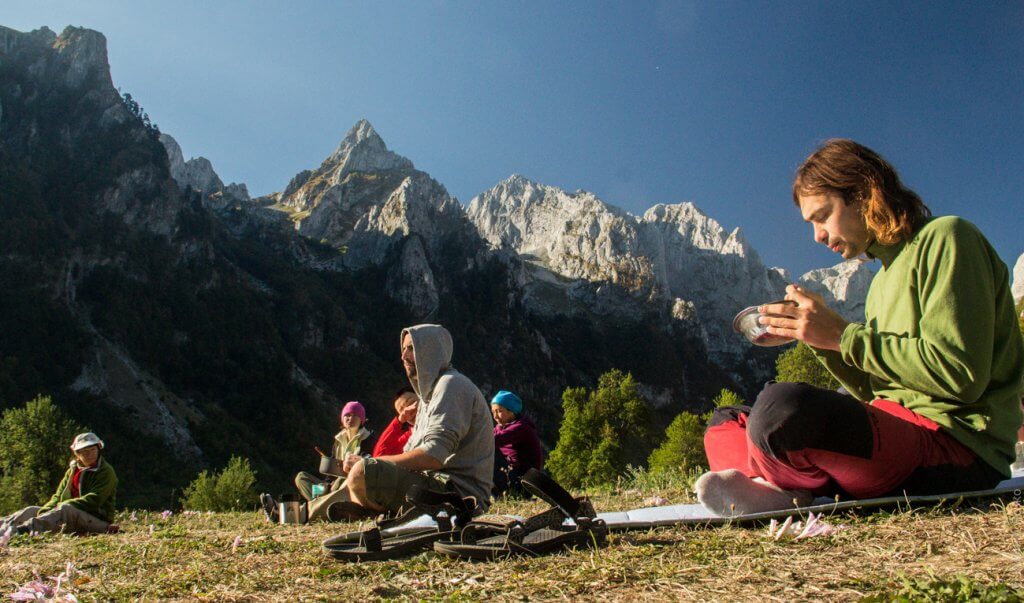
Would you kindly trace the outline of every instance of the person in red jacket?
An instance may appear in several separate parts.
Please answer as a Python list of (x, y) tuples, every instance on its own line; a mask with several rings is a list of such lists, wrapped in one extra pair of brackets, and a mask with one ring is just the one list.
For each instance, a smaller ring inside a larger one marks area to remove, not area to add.
[(388, 455), (397, 455), (403, 452), (406, 443), (410, 438), (418, 407), (418, 398), (411, 387), (407, 386), (397, 391), (394, 398), (394, 405), (397, 415), (382, 432), (372, 451), (372, 456), (376, 457)]

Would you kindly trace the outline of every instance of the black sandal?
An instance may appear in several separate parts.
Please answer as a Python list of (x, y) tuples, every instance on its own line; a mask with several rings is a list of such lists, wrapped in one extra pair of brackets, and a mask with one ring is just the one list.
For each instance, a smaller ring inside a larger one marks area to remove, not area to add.
[(502, 516), (485, 516), (469, 522), (460, 532), (458, 540), (434, 542), (434, 551), (453, 557), (491, 560), (516, 555), (537, 556), (560, 549), (583, 547), (598, 548), (606, 543), (607, 527), (604, 521), (597, 518), (594, 508), (586, 497), (575, 498), (550, 477), (540, 471), (531, 469), (522, 477), (522, 484), (528, 491), (551, 505), (549, 509), (528, 518), (524, 521)]
[[(340, 535), (325, 540), (322, 545), (323, 551), (334, 559), (345, 561), (365, 561), (395, 559), (429, 549), (432, 544), (443, 538), (450, 538), (470, 520), (477, 509), (475, 500), (471, 497), (465, 499), (454, 492), (438, 492), (414, 486), (406, 496), (413, 507), (394, 518), (376, 523), (372, 528)], [(394, 530), (424, 515), (429, 515), (436, 524), (385, 537), (381, 531)]]

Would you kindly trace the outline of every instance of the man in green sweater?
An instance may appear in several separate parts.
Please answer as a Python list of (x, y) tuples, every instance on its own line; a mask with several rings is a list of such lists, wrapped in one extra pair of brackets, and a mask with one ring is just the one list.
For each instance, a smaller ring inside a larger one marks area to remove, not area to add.
[(102, 533), (111, 531), (118, 480), (112, 467), (102, 457), (103, 442), (92, 432), (77, 435), (70, 447), (74, 456), (64, 477), (50, 500), (41, 506), (30, 506), (0, 520), (0, 534), (10, 531), (13, 535), (33, 532), (64, 531), (78, 533)]
[(849, 260), (865, 255), (882, 263), (867, 296), (864, 323), (849, 323), (828, 307), (819, 296), (790, 284), (785, 303), (762, 306), (760, 320), (771, 334), (804, 341), (851, 395), (845, 395), (798, 383), (768, 383), (752, 408), (739, 407), (716, 412), (705, 438), (711, 470), (695, 484), (700, 501), (722, 514), (739, 514), (784, 508), (809, 502), (816, 494), (864, 498), (896, 493), (923, 494), (991, 488), (1009, 475), (1017, 430), (1022, 420), (1020, 401), (1024, 388), (1024, 345), (1017, 326), (1007, 268), (975, 225), (956, 217), (933, 218), (917, 194), (904, 186), (890, 164), (870, 149), (850, 140), (829, 140), (798, 168), (792, 194), (804, 220), (813, 227), (814, 239)]

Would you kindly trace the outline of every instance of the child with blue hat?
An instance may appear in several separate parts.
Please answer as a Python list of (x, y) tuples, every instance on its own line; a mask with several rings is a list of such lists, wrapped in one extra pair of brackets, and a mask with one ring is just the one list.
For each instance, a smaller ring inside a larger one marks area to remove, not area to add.
[(524, 495), (520, 483), (522, 477), (529, 468), (541, 469), (543, 453), (534, 423), (529, 417), (523, 414), (523, 402), (519, 396), (507, 390), (500, 390), (491, 400), (492, 415), (496, 424), (494, 428), (495, 444), (495, 485), (492, 493), (496, 496), (506, 493), (513, 495)]

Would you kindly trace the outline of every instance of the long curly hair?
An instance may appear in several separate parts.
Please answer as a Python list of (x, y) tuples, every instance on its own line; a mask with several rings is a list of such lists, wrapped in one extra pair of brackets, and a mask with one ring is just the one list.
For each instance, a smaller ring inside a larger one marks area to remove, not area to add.
[(839, 194), (847, 205), (858, 202), (868, 229), (879, 243), (889, 245), (909, 238), (932, 213), (916, 193), (904, 185), (892, 165), (871, 149), (849, 139), (830, 139), (806, 158), (797, 170), (793, 184), (793, 200), (798, 207), (800, 195), (831, 193)]

